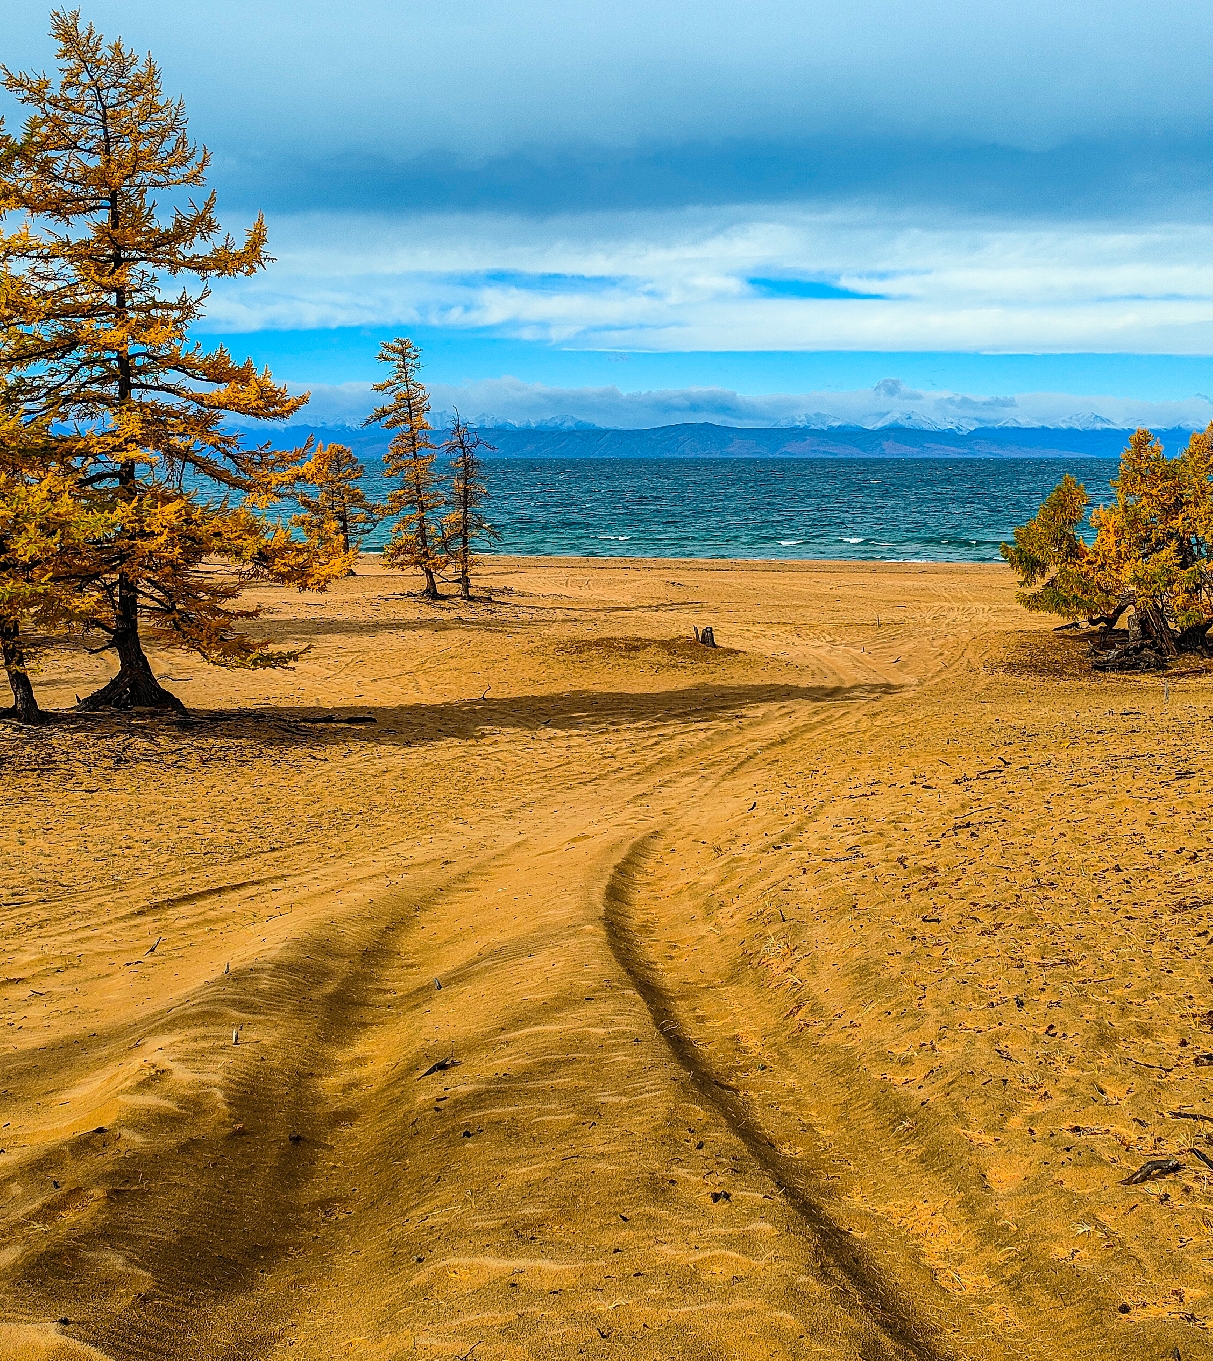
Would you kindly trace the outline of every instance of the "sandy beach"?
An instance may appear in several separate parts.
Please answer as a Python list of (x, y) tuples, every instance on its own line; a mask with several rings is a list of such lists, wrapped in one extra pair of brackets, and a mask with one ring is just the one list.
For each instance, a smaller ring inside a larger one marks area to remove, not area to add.
[[(1186, 660), (1167, 676), (1094, 676), (1076, 639), (1019, 609), (1006, 567), (489, 558), (475, 580), (491, 600), (421, 602), (414, 581), (370, 560), (324, 597), (260, 587), (258, 632), (307, 651), (291, 671), (224, 673), (182, 653), (153, 657), (192, 719), (71, 717), (33, 733), (0, 724), (4, 1048), (0, 1079), (0, 1357), (26, 1360), (366, 1358), (1116, 1358), (1213, 1357), (1213, 1047), (1209, 664)], [(37, 683), (44, 706), (65, 709), (113, 671), (80, 649), (50, 653)], [(1124, 1180), (1147, 1160), (1169, 1158), (1184, 1170), (1133, 1186)], [(693, 642), (709, 624), (720, 647)]]

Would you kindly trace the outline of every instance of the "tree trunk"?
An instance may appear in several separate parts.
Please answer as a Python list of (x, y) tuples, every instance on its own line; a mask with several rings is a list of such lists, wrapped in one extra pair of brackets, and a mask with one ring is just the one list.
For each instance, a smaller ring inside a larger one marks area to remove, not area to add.
[(426, 583), (424, 595), (427, 599), (433, 600), (437, 600), (439, 596), (437, 585), (433, 570), (428, 566), (423, 566), (423, 570)]
[(82, 711), (148, 709), (174, 712), (183, 715), (187, 712), (182, 702), (159, 684), (143, 651), (138, 633), (138, 586), (124, 574), (119, 576), (118, 620), (113, 642), (119, 661), (119, 674), (106, 685), (79, 703)]
[[(338, 518), (344, 553), (349, 554), (351, 547), (349, 528), (349, 507), (343, 500)], [(346, 576), (352, 576), (357, 575), (352, 565), (347, 571)]]
[(462, 483), (459, 532), (460, 536), (460, 558), (461, 592), (462, 597), (466, 602), (471, 600), (469, 563), (470, 557), (471, 513), (471, 490), (473, 471), (469, 466), (469, 457), (465, 454), (461, 461), (460, 475)]
[(41, 722), (42, 717), (26, 667), (24, 654), (19, 641), (19, 627), (16, 623), (0, 625), (0, 641), (2, 645), (3, 661), (14, 697), (11, 714), (19, 722), (33, 725)]
[(1174, 637), (1160, 608), (1151, 602), (1138, 599), (1136, 607), (1145, 624), (1149, 634), (1168, 656), (1176, 656), (1178, 651)]

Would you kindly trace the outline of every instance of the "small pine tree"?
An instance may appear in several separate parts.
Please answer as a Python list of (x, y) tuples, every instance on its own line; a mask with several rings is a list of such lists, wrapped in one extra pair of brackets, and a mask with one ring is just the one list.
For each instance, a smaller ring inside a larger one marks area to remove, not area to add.
[(456, 411), (450, 435), (443, 445), (443, 450), (451, 455), (452, 481), (450, 501), (452, 509), (442, 522), (443, 535), (449, 558), (458, 570), (462, 599), (471, 600), (470, 569), (472, 562), (472, 545), (476, 539), (498, 540), (501, 533), (484, 518), (479, 509), (488, 492), (482, 479), (484, 472), (479, 450), (496, 451), (463, 422)]
[[(183, 708), (155, 679), (143, 649), (141, 630), (225, 666), (285, 664), (292, 654), (270, 652), (236, 627), (257, 612), (232, 606), (245, 580), (283, 570), (295, 581), (322, 589), (335, 569), (331, 562), (306, 563), (263, 514), (300, 458), (263, 447), (249, 449), (223, 425), (225, 414), (282, 422), (304, 404), (248, 361), (237, 364), (223, 346), (208, 352), (187, 337), (201, 315), (211, 279), (251, 276), (267, 264), (265, 223), (259, 216), (241, 245), (219, 232), (213, 193), (161, 210), (158, 197), (204, 186), (209, 154), (189, 141), (184, 104), (163, 95), (157, 64), (81, 25), (78, 12), (54, 11), (51, 29), (59, 50), (60, 78), (3, 71), (5, 87), (31, 111), (21, 136), (0, 146), (0, 211), (24, 215), (18, 230), (0, 237), (0, 278), (5, 290), (0, 355), (4, 400), (26, 425), (77, 423), (82, 435), (75, 458), (79, 484), (104, 505), (113, 528), (77, 574), (80, 588), (98, 604), (87, 625), (104, 633), (120, 664), (116, 678), (84, 702), (84, 708)], [(242, 498), (238, 507), (195, 490), (204, 480)], [(199, 281), (195, 291), (168, 292), (167, 281), (182, 275)], [(226, 559), (235, 570), (222, 580), (207, 560)]]
[(397, 431), (384, 458), (385, 474), (401, 483), (390, 491), (386, 505), (387, 515), (395, 516), (390, 539), (382, 554), (387, 566), (417, 568), (424, 574), (426, 599), (438, 599), (437, 576), (444, 570), (447, 560), (437, 513), (446, 503), (434, 476), (434, 464), (437, 448), (430, 439), (429, 394), (419, 379), (420, 351), (410, 339), (398, 338), (381, 346), (378, 359), (391, 366), (391, 375), (373, 389), (388, 395), (391, 400), (375, 409), (363, 423)]
[[(289, 522), (303, 532), (305, 540), (319, 558), (336, 550), (350, 560), (348, 574), (353, 575), (352, 563), (360, 550), (362, 541), (384, 517), (384, 508), (368, 499), (360, 484), (366, 470), (346, 445), (331, 443), (317, 448), (308, 462), (299, 469), (295, 498), (301, 509)], [(303, 488), (315, 488), (314, 493)]]

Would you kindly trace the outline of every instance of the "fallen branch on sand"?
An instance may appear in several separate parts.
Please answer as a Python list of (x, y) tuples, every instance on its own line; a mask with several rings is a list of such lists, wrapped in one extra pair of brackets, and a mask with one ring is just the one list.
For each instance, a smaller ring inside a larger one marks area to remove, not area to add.
[(1122, 1185), (1138, 1185), (1156, 1178), (1171, 1175), (1184, 1170), (1182, 1164), (1173, 1158), (1150, 1159), (1121, 1182)]

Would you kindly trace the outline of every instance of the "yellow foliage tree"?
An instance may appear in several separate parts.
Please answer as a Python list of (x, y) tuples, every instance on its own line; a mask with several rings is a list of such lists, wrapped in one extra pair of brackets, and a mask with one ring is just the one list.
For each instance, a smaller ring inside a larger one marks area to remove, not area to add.
[(384, 458), (385, 474), (400, 481), (389, 493), (385, 510), (395, 518), (389, 542), (382, 553), (386, 566), (419, 568), (425, 579), (424, 595), (431, 600), (438, 598), (437, 577), (448, 564), (439, 520), (435, 515), (445, 506), (445, 497), (437, 484), (433, 467), (437, 449), (430, 439), (432, 431), (428, 418), (430, 407), (428, 392), (419, 379), (420, 350), (411, 340), (401, 338), (382, 344), (378, 359), (391, 366), (390, 376), (373, 388), (391, 399), (373, 411), (363, 425), (379, 424), (386, 429), (397, 431)]
[(101, 541), (114, 529), (103, 507), (79, 485), (75, 464), (61, 441), (45, 429), (29, 428), (10, 415), (0, 418), (0, 649), (13, 696), (11, 716), (24, 723), (37, 723), (41, 718), (30, 675), (30, 627), (38, 640), (65, 627), (80, 627), (96, 607), (96, 601), (79, 589), (78, 574), (91, 555), (93, 542)]
[[(223, 423), (228, 415), (283, 422), (304, 404), (248, 361), (237, 363), (223, 346), (208, 352), (188, 338), (189, 327), (201, 317), (211, 279), (250, 276), (267, 264), (265, 223), (259, 216), (240, 244), (219, 232), (213, 192), (196, 203), (190, 192), (204, 187), (209, 155), (189, 140), (183, 103), (163, 96), (157, 65), (80, 23), (78, 12), (55, 11), (51, 22), (60, 64), (59, 79), (3, 70), (5, 86), (30, 112), (20, 137), (6, 140), (0, 159), (0, 210), (21, 215), (19, 227), (0, 238), (0, 274), (7, 281), (0, 354), (5, 403), (28, 425), (76, 426), (76, 479), (111, 519), (112, 529), (80, 572), (80, 588), (99, 605), (86, 622), (106, 635), (120, 667), (114, 680), (83, 702), (85, 708), (182, 707), (155, 679), (142, 646), (141, 627), (160, 641), (193, 649), (224, 666), (284, 665), (294, 654), (269, 651), (236, 627), (257, 612), (232, 606), (247, 579), (278, 574), (321, 590), (345, 565), (308, 559), (264, 515), (265, 508), (292, 478), (302, 453), (249, 447)], [(169, 294), (164, 281), (185, 275), (198, 285)], [(160, 209), (157, 195), (173, 196), (171, 212)], [(232, 565), (227, 576), (216, 573), (216, 557)]]
[(1090, 511), (1094, 541), (1088, 545), (1077, 533), (1089, 500), (1084, 488), (1067, 474), (1050, 495), (1034, 518), (1015, 530), (1014, 544), (1002, 544), (1002, 555), (1019, 574), (1021, 590), (1016, 598), (1027, 608), (1111, 626), (1133, 605), (1145, 636), (1167, 655), (1189, 647), (1202, 647), (1213, 620), (1213, 427), (1193, 433), (1184, 452), (1170, 460), (1150, 430), (1138, 429), (1122, 454), (1118, 476), (1111, 482), (1116, 501)]
[(307, 462), (300, 467), (294, 495), (301, 512), (291, 517), (290, 523), (300, 530), (318, 558), (338, 551), (350, 561), (347, 570), (350, 574), (363, 539), (383, 519), (384, 509), (367, 497), (361, 485), (366, 470), (348, 447), (336, 442), (318, 447)]
[(450, 499), (451, 511), (442, 521), (443, 538), (450, 560), (458, 572), (462, 599), (471, 600), (470, 571), (472, 560), (472, 545), (476, 539), (498, 539), (501, 535), (484, 517), (479, 508), (487, 495), (480, 449), (494, 449), (463, 422), (456, 411), (450, 435), (443, 445), (443, 450), (451, 455), (452, 481)]

